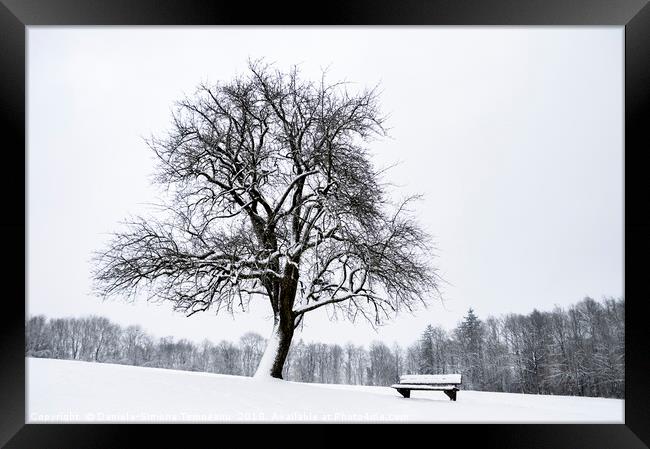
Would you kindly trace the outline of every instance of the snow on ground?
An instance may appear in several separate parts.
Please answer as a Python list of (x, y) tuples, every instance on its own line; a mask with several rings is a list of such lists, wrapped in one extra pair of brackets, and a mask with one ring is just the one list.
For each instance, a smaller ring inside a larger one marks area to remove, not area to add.
[(311, 384), (268, 379), (262, 380), (244, 377), (64, 360), (27, 358), (27, 422), (227, 422), (344, 422), (348, 421), (363, 422), (528, 423), (536, 422), (555, 423), (623, 423), (624, 400), (611, 399), (482, 392), (460, 390), (454, 403), (442, 392), (413, 391), (410, 399), (402, 398), (394, 389), (387, 387)]

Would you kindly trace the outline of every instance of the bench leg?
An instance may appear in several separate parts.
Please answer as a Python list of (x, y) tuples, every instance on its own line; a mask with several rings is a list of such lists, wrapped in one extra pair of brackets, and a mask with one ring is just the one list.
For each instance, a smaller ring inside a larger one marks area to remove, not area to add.
[(408, 389), (397, 389), (398, 392), (405, 398), (410, 398), (410, 390)]
[(457, 391), (455, 390), (444, 390), (444, 392), (452, 401), (456, 401), (456, 395)]

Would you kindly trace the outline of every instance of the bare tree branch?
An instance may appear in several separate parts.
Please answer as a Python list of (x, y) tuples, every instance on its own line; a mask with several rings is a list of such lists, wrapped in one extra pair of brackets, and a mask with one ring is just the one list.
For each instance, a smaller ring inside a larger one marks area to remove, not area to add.
[(410, 310), (429, 299), (436, 291), (437, 282), (428, 235), (415, 223), (406, 207), (412, 199), (392, 206), (379, 173), (372, 165), (367, 143), (386, 134), (376, 88), (352, 91), (347, 83), (327, 84), (324, 76), (318, 83), (302, 80), (296, 67), (284, 73), (261, 61), (250, 62), (248, 74), (226, 83), (199, 86), (195, 94), (178, 102), (173, 113), (171, 130), (167, 136), (150, 138), (147, 142), (157, 157), (155, 182), (165, 187), (169, 195), (166, 218), (160, 220), (139, 218), (126, 223), (124, 230), (114, 235), (106, 250), (96, 255), (95, 288), (99, 295), (134, 295), (145, 289), (151, 299), (171, 301), (175, 308), (191, 315), (200, 311), (245, 309), (252, 297), (261, 296), (269, 301), (280, 338), (280, 352), (273, 369), (277, 375), (296, 326), (305, 313), (327, 305), (344, 310), (350, 320), (361, 315), (376, 324), (402, 309)]

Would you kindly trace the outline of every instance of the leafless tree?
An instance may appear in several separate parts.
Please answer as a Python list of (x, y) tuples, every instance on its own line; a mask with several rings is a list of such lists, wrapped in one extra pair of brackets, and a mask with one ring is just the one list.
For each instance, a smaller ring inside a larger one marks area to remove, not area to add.
[(126, 328), (123, 334), (123, 342), (125, 358), (125, 362), (129, 363), (133, 365), (138, 365), (142, 360), (142, 349), (144, 345), (145, 334), (142, 328), (138, 325), (132, 326)]
[(306, 313), (326, 305), (351, 320), (362, 316), (375, 325), (401, 309), (411, 309), (436, 293), (437, 278), (431, 264), (430, 238), (413, 219), (407, 206), (413, 198), (392, 204), (379, 170), (372, 166), (367, 143), (386, 134), (376, 89), (352, 91), (349, 83), (327, 83), (325, 74), (317, 83), (303, 80), (295, 67), (285, 73), (259, 61), (250, 63), (248, 73), (228, 83), (200, 86), (194, 95), (177, 103), (169, 135), (147, 141), (159, 160), (155, 180), (170, 192), (165, 218), (137, 218), (126, 223), (126, 230), (116, 233), (105, 251), (99, 252), (94, 276), (99, 295), (134, 295), (143, 287), (150, 297), (173, 302), (176, 309), (192, 314), (208, 310), (246, 310), (251, 298), (264, 297), (273, 311), (274, 327), (256, 375), (282, 378), (282, 368), (296, 327), (301, 324)]
[(259, 334), (251, 332), (248, 332), (240, 338), (239, 344), (242, 357), (242, 371), (244, 376), (252, 376), (262, 356), (265, 343), (264, 338)]
[(47, 334), (48, 329), (47, 322), (47, 318), (43, 315), (36, 316), (32, 316), (26, 323), (26, 328), (25, 347), (27, 355), (52, 356), (51, 349), (47, 347), (52, 343), (50, 338)]

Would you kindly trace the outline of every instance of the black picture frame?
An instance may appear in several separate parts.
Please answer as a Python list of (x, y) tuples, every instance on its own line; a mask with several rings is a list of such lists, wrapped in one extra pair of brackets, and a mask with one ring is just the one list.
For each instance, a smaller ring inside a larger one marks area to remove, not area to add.
[[(9, 448), (34, 448), (129, 447), (142, 436), (153, 446), (171, 446), (191, 438), (200, 438), (214, 446), (220, 443), (213, 425), (58, 424), (25, 424), (24, 302), (27, 297), (26, 284), (26, 189), (25, 74), (26, 27), (32, 25), (400, 25), (408, 26), (423, 25), (616, 25), (625, 27), (625, 236), (626, 360), (625, 424), (518, 424), (472, 425), (470, 433), (449, 424), (415, 426), (407, 431), (389, 432), (409, 437), (436, 438), (443, 434), (454, 435), (455, 445), (464, 445), (470, 435), (484, 447), (548, 448), (553, 447), (590, 448), (641, 448), (650, 446), (650, 358), (647, 353), (649, 332), (645, 282), (646, 255), (650, 253), (650, 210), (646, 206), (648, 189), (642, 157), (648, 146), (648, 127), (646, 120), (650, 96), (650, 7), (647, 0), (484, 0), (328, 1), (309, 6), (309, 2), (213, 2), (157, 0), (132, 1), (66, 0), (0, 0), (0, 75), (2, 144), (5, 166), (0, 181), (4, 207), (0, 224), (4, 238), (4, 306), (0, 316), (0, 445)], [(386, 431), (378, 432), (362, 427), (357, 429), (368, 444), (381, 441)], [(320, 428), (320, 442), (335, 441), (337, 433)], [(218, 431), (239, 434), (244, 441), (250, 433), (224, 425)]]

